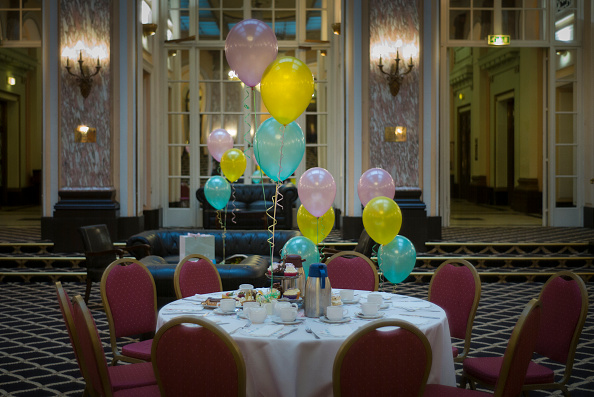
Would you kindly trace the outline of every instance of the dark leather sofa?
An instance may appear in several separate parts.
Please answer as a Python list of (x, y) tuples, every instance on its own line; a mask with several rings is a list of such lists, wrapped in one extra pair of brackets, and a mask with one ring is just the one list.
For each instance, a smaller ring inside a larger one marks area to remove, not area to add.
[[(270, 246), (268, 239), (272, 235), (266, 230), (226, 230), (224, 258), (236, 255), (246, 256), (237, 258), (232, 262), (240, 262), (221, 264), (223, 257), (223, 230), (160, 229), (147, 231), (131, 236), (127, 241), (128, 246), (145, 244), (151, 247), (151, 256), (140, 259), (148, 267), (155, 280), (158, 296), (162, 298), (170, 298), (175, 296), (173, 285), (173, 277), (176, 265), (179, 261), (179, 236), (191, 233), (211, 234), (215, 236), (215, 246), (216, 266), (220, 274), (224, 290), (232, 290), (237, 289), (241, 283), (249, 283), (257, 287), (267, 286), (268, 280), (265, 273), (270, 261)], [(287, 241), (293, 237), (301, 235), (298, 231), (283, 230), (275, 232), (274, 260), (280, 260), (280, 251)]]
[[(276, 184), (232, 184), (232, 195), (227, 207), (227, 218), (226, 225), (227, 229), (266, 229), (272, 219), (266, 216), (266, 210), (272, 206), (272, 199), (276, 192)], [(292, 228), (293, 220), (293, 206), (298, 197), (297, 187), (291, 183), (285, 183), (279, 187), (279, 193), (282, 197), (276, 210), (276, 229), (288, 230)], [(196, 196), (203, 210), (203, 225), (205, 229), (220, 228), (220, 224), (216, 217), (216, 210), (207, 202), (204, 192), (204, 188), (200, 187), (196, 192)], [(232, 221), (232, 210), (235, 215), (235, 222)], [(272, 209), (268, 212), (273, 215)]]

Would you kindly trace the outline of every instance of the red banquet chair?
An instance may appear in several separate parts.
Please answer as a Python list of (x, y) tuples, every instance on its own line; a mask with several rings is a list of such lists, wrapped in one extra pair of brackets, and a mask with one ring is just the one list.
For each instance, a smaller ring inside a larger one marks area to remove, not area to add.
[(363, 255), (355, 251), (342, 251), (331, 256), (326, 262), (328, 277), (333, 288), (350, 289), (373, 291), (378, 291), (379, 281), (376, 267), (370, 259)]
[[(350, 396), (422, 396), (428, 378), (432, 363), (432, 355), (431, 348), (426, 336), (415, 325), (402, 320), (388, 319), (374, 321), (363, 326), (348, 337), (341, 346), (334, 361), (333, 370), (333, 388), (335, 397)], [(379, 329), (385, 327), (399, 327), (395, 329)]]
[[(464, 389), (462, 384), (461, 388), (431, 384), (427, 385), (424, 394), (425, 397), (478, 396), (514, 397), (520, 395), (524, 381), (526, 372), (532, 356), (539, 327), (541, 316), (541, 302), (533, 298), (524, 309), (513, 330), (502, 360), (501, 370), (497, 375), (494, 394), (471, 390)], [(465, 363), (473, 358), (465, 360)]]
[(224, 397), (229, 396), (246, 396), (246, 369), (244, 359), (237, 344), (224, 330), (214, 323), (206, 319), (198, 317), (182, 316), (165, 323), (158, 331), (154, 339), (152, 350), (152, 361), (155, 373), (161, 393), (165, 396), (185, 396), (196, 395)]
[(147, 397), (160, 396), (151, 362), (147, 362), (113, 367), (108, 367), (105, 355), (95, 322), (82, 297), (77, 295), (72, 301), (73, 312), (73, 320), (80, 349), (81, 364), (87, 385), (86, 389), (91, 396), (120, 397), (130, 397), (143, 396)]
[(481, 296), (481, 284), (479, 275), (473, 265), (465, 260), (449, 260), (444, 262), (436, 269), (430, 283), (428, 297), (429, 301), (438, 305), (445, 311), (448, 321), (452, 337), (464, 340), (464, 346), (461, 353), (456, 346), (451, 347), (455, 362), (462, 362), (467, 356), (470, 348), (473, 324)]
[[(542, 319), (536, 342), (535, 352), (555, 362), (565, 364), (565, 370), (559, 382), (555, 382), (555, 373), (551, 368), (533, 361), (529, 363), (523, 390), (554, 389), (562, 390), (565, 396), (570, 395), (566, 385), (570, 377), (577, 346), (586, 318), (588, 310), (588, 297), (586, 287), (582, 279), (570, 271), (561, 271), (551, 276), (542, 289), (539, 298), (542, 302)], [(463, 367), (467, 378), (486, 386), (492, 388), (503, 361), (497, 357), (478, 357), (465, 360)]]
[(151, 274), (145, 265), (132, 258), (122, 258), (111, 263), (104, 272), (101, 281), (101, 295), (110, 330), (110, 340), (113, 353), (112, 365), (116, 364), (118, 360), (134, 363), (150, 361), (152, 339), (130, 343), (123, 345), (120, 353), (117, 342), (118, 338), (155, 333), (157, 318), (157, 299), (155, 283)]
[(177, 299), (180, 299), (197, 294), (203, 294), (222, 291), (222, 282), (217, 269), (213, 263), (205, 256), (198, 254), (190, 254), (182, 259), (177, 266), (174, 275), (174, 286)]

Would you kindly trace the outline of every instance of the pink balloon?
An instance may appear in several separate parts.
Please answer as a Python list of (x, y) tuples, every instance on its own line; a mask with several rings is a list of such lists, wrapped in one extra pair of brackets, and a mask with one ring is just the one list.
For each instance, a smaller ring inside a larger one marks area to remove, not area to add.
[(361, 202), (365, 207), (371, 199), (380, 196), (384, 196), (389, 198), (393, 198), (395, 194), (395, 184), (390, 174), (381, 168), (373, 168), (366, 171), (360, 178), (358, 185), (358, 194)]
[(309, 213), (316, 217), (322, 217), (330, 208), (334, 201), (336, 193), (336, 185), (333, 177), (328, 171), (322, 168), (316, 167), (307, 170), (300, 178), (298, 185), (298, 194), (302, 204)]
[(209, 151), (213, 158), (220, 162), (223, 154), (228, 150), (233, 148), (233, 138), (226, 130), (222, 129), (214, 129), (209, 135), (207, 140), (207, 144)]
[(278, 46), (276, 36), (270, 27), (264, 22), (254, 19), (248, 19), (237, 23), (231, 30), (227, 36), (225, 44), (225, 53), (227, 61), (232, 69), (238, 76), (240, 80), (248, 86), (253, 87), (260, 83), (263, 74), (268, 65), (275, 60), (278, 52)]

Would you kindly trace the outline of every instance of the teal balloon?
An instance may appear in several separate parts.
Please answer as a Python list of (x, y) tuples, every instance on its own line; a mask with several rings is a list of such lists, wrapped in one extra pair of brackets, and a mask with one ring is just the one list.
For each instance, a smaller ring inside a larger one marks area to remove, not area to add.
[(306, 276), (309, 274), (309, 266), (314, 263), (320, 263), (320, 255), (316, 245), (309, 239), (303, 236), (296, 236), (287, 241), (281, 251), (281, 255), (283, 258), (287, 255), (299, 255), (304, 260), (303, 265), (304, 272)]
[[(305, 140), (303, 132), (301, 128), (295, 121), (285, 126), (282, 125), (272, 117), (263, 122), (258, 129), (253, 139), (254, 152), (258, 164), (267, 176), (276, 182), (285, 180), (294, 173), (302, 160), (305, 152)], [(281, 149), (282, 151), (282, 162), (281, 159)]]
[(219, 210), (223, 209), (227, 204), (230, 198), (231, 194), (231, 187), (228, 181), (224, 177), (220, 176), (214, 176), (209, 178), (204, 187), (205, 196), (210, 205), (216, 209)]
[(378, 262), (379, 266), (387, 280), (394, 284), (399, 283), (406, 279), (410, 274), (414, 268), (416, 261), (416, 251), (411, 241), (403, 236), (397, 235), (390, 243), (380, 246), (378, 253)]
[(263, 176), (261, 171), (260, 170), (256, 170), (252, 175), (252, 183), (254, 184), (258, 184), (260, 183)]

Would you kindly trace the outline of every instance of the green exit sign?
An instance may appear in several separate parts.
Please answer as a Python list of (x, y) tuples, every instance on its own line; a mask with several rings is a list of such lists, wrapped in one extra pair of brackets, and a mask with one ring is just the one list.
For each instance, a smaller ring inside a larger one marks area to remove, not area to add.
[(508, 35), (488, 35), (488, 45), (500, 46), (503, 45), (509, 45), (510, 43), (510, 36)]

